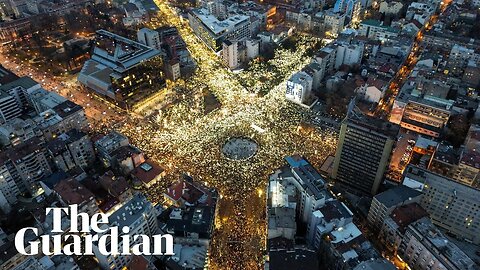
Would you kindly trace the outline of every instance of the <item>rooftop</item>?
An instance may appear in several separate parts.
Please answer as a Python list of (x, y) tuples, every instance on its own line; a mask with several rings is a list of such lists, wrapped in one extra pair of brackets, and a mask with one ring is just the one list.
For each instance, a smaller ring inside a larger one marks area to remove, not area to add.
[(110, 194), (115, 197), (119, 197), (128, 190), (129, 190), (129, 187), (127, 182), (123, 176), (115, 176), (112, 171), (108, 171), (103, 175), (99, 178), (99, 182), (102, 187)]
[(109, 217), (109, 222), (111, 226), (119, 226), (120, 228), (124, 226), (130, 226), (136, 221), (140, 218), (144, 218), (144, 213), (148, 210), (152, 208), (151, 204), (142, 194), (137, 194), (134, 196), (120, 208), (113, 213)]
[(384, 205), (388, 208), (398, 205), (404, 202), (412, 199), (416, 197), (421, 196), (422, 193), (414, 189), (401, 185), (398, 186), (393, 188), (376, 195), (374, 198)]
[(238, 15), (232, 16), (224, 20), (220, 20), (217, 18), (206, 9), (204, 8), (191, 9), (191, 13), (201, 21), (213, 34), (218, 35), (222, 34), (224, 31), (231, 30), (238, 25), (242, 23), (248, 22), (251, 17), (243, 15)]
[(295, 213), (295, 209), (294, 208), (282, 207), (276, 207), (268, 210), (268, 228), (270, 229), (285, 228), (296, 229)]
[(157, 164), (151, 161), (148, 161), (143, 163), (132, 171), (132, 175), (137, 179), (142, 182), (146, 184), (150, 183), (153, 180), (159, 176), (163, 171), (164, 173), (164, 169)]
[(318, 257), (315, 251), (303, 248), (296, 248), (293, 250), (287, 250), (269, 251), (269, 269), (282, 270), (300, 269), (305, 270), (318, 270), (320, 265)]
[(0, 91), (4, 91), (8, 92), (8, 90), (13, 89), (11, 88), (21, 87), (24, 89), (28, 89), (34, 86), (38, 85), (38, 83), (29, 77), (28, 76), (24, 76), (8, 83), (4, 84), (0, 86)]
[(161, 52), (157, 50), (137, 42), (104, 30), (99, 30), (95, 33), (97, 34), (96, 41), (92, 57), (92, 60), (103, 64), (118, 73), (122, 73), (139, 64), (144, 61), (161, 55)]
[(197, 206), (195, 207), (188, 207), (184, 209), (174, 208), (170, 214), (170, 217), (166, 223), (166, 230), (169, 232), (182, 237), (187, 233), (197, 233), (201, 239), (208, 239), (211, 237), (212, 229), (214, 218), (215, 207), (207, 206)]
[(362, 25), (366, 25), (370, 26), (383, 28), (388, 31), (394, 33), (398, 33), (399, 31), (399, 29), (393, 28), (392, 27), (383, 25), (383, 23), (382, 22), (377, 20), (369, 19), (370, 20), (365, 20), (360, 23)]
[(326, 221), (329, 222), (334, 219), (350, 218), (353, 217), (353, 214), (347, 207), (344, 203), (337, 200), (333, 200), (331, 201), (327, 201), (324, 206), (320, 209), (319, 209), (323, 215)]
[(362, 262), (356, 266), (353, 270), (395, 270), (397, 269), (393, 264), (388, 261), (384, 259), (379, 259), (375, 260), (371, 260)]
[(424, 217), (428, 216), (428, 214), (419, 204), (415, 203), (404, 205), (398, 207), (394, 209), (390, 216), (394, 222), (398, 225), (400, 232), (404, 233), (407, 227), (412, 223)]
[(89, 201), (94, 200), (94, 196), (92, 192), (86, 188), (78, 181), (72, 178), (60, 181), (54, 188), (56, 192), (62, 199), (65, 203), (70, 205), (74, 204), (78, 204), (80, 205)]
[(458, 269), (465, 270), (476, 269), (476, 264), (462, 251), (453, 243), (448, 240), (440, 231), (436, 226), (432, 224), (429, 218), (425, 217), (411, 224), (409, 228), (420, 235), (413, 234), (416, 237), (420, 237), (418, 240), (428, 249), (434, 254), (437, 254), (436, 258), (440, 260), (445, 265), (453, 265)]

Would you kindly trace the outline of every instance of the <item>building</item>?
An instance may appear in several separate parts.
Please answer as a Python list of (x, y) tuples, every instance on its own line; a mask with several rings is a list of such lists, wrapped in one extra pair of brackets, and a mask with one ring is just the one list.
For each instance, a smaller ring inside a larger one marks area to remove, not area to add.
[(393, 270), (398, 269), (393, 264), (385, 259), (375, 259), (377, 260), (364, 261), (357, 265), (353, 270)]
[(137, 41), (142, 44), (160, 51), (161, 49), (161, 41), (160, 36), (158, 31), (147, 28), (143, 28), (137, 31)]
[(29, 101), (31, 105), (35, 110), (39, 114), (45, 111), (52, 109), (56, 106), (68, 100), (63, 97), (53, 92), (45, 90), (38, 85), (38, 88), (34, 87), (27, 90), (28, 92)]
[[(116, 226), (122, 228), (125, 226), (129, 227), (129, 233), (131, 236), (136, 235), (146, 235), (147, 237), (151, 237), (157, 234), (158, 229), (157, 218), (157, 213), (155, 209), (152, 205), (143, 195), (137, 194), (128, 201), (120, 208), (109, 215), (109, 226), (112, 227)], [(99, 264), (102, 269), (113, 269), (117, 270), (122, 269), (129, 264), (132, 259), (132, 256), (118, 255), (105, 255), (100, 252), (98, 247), (94, 241), (93, 246), (93, 250)], [(121, 246), (122, 241), (119, 241), (119, 246)]]
[(105, 167), (111, 167), (112, 154), (115, 150), (121, 147), (129, 145), (129, 139), (124, 135), (115, 131), (113, 131), (94, 142), (95, 148), (100, 158), (103, 162)]
[(296, 209), (289, 207), (272, 207), (268, 209), (268, 217), (267, 215), (268, 222), (268, 228), (267, 230), (268, 234), (267, 238), (270, 239), (279, 237), (291, 240), (295, 239), (297, 228), (295, 217), (296, 217)]
[(192, 206), (184, 208), (174, 208), (165, 224), (162, 228), (165, 232), (173, 235), (177, 241), (184, 242), (188, 242), (194, 244), (209, 245), (214, 228), (215, 210), (215, 205), (209, 206), (199, 204), (201, 205)]
[(477, 201), (480, 196), (480, 190), (455, 181), (446, 177), (415, 166), (409, 165), (404, 172), (403, 185), (422, 191), (423, 195), (420, 204), (429, 214), (434, 224), (457, 236), (471, 241), (476, 244), (480, 243), (480, 205)]
[(0, 144), (4, 146), (8, 146), (10, 145), (15, 146), (32, 138), (37, 136), (36, 127), (33, 121), (29, 119), (24, 120), (20, 118), (13, 118), (0, 126)]
[(339, 69), (341, 65), (353, 66), (358, 65), (360, 64), (363, 56), (364, 46), (361, 44), (338, 44), (337, 49), (335, 63), (334, 67), (335, 69)]
[(437, 93), (441, 92), (441, 84), (433, 82), (428, 82), (422, 85), (411, 82), (403, 86), (394, 102), (393, 108), (390, 120), (391, 122), (400, 124), (404, 128), (411, 130), (418, 133), (432, 137), (438, 137), (440, 136), (450, 117), (453, 101), (447, 100), (441, 97), (430, 95), (425, 93), (424, 89), (430, 88)]
[(396, 141), (396, 138), (399, 128), (398, 126), (382, 120), (362, 115), (351, 111), (343, 121), (341, 126), (338, 144), (332, 173), (332, 177), (337, 184), (351, 192), (375, 195), (383, 179), (384, 174), (389, 163), (390, 155)]
[(480, 154), (478, 150), (480, 147), (480, 125), (471, 125), (468, 132), (460, 158), (457, 168), (454, 175), (453, 174), (453, 179), (467, 185), (472, 186), (479, 187), (480, 181)]
[(84, 109), (80, 106), (68, 100), (55, 106), (51, 109), (45, 111), (41, 113), (37, 116), (33, 118), (36, 126), (41, 132), (43, 138), (48, 141), (52, 140), (61, 134), (69, 131), (73, 129), (81, 130), (85, 130), (88, 126), (88, 122), (86, 118)]
[(25, 76), (8, 83), (2, 84), (0, 87), (0, 92), (4, 92), (15, 98), (16, 102), (18, 106), (22, 111), (26, 109), (30, 106), (29, 97), (30, 93), (35, 90), (41, 87), (38, 83), (29, 77)]
[(422, 194), (420, 191), (401, 185), (396, 187), (375, 195), (372, 201), (369, 212), (367, 218), (369, 224), (374, 230), (378, 232), (383, 227), (384, 221), (397, 207), (415, 203), (419, 203), (422, 196)]
[(417, 203), (409, 203), (411, 204), (402, 205), (395, 208), (390, 215), (383, 220), (383, 224), (380, 231), (379, 236), (380, 241), (384, 244), (387, 250), (396, 254), (399, 249), (407, 228), (410, 224), (424, 217), (428, 217), (428, 213)]
[(224, 40), (222, 44), (222, 56), (224, 64), (231, 69), (234, 69), (238, 67), (240, 60), (239, 62), (239, 57), (238, 53), (239, 53), (238, 45), (239, 45), (237, 41)]
[(3, 91), (0, 91), (0, 124), (2, 124), (6, 122), (11, 119), (18, 117), (21, 115), (21, 110), (15, 98), (7, 93)]
[(367, 37), (368, 38), (382, 41), (386, 41), (394, 39), (398, 36), (399, 30), (388, 26), (384, 26), (382, 22), (375, 20), (365, 20), (360, 23), (358, 31), (358, 35)]
[(98, 181), (101, 187), (111, 196), (115, 198), (117, 202), (123, 203), (130, 200), (132, 196), (132, 193), (126, 180), (123, 176), (118, 176), (114, 175), (112, 171), (107, 171), (105, 174), (99, 177)]
[(388, 82), (381, 79), (381, 78), (370, 76), (368, 76), (367, 82), (356, 89), (356, 92), (359, 97), (363, 100), (373, 103), (377, 103), (380, 101), (388, 87)]
[(89, 190), (78, 181), (72, 178), (60, 181), (56, 186), (55, 184), (54, 190), (64, 207), (67, 207), (71, 205), (77, 205), (78, 209), (78, 213), (88, 213), (90, 217), (99, 211), (98, 207), (95, 200), (95, 197), (91, 191)]
[(347, 206), (343, 203), (337, 200), (330, 200), (325, 202), (325, 205), (314, 212), (313, 212), (311, 220), (307, 228), (307, 243), (316, 249), (318, 249), (321, 243), (323, 237), (337, 228), (343, 227), (347, 224), (353, 222), (353, 214)]
[(163, 64), (161, 52), (156, 49), (147, 46), (104, 30), (98, 30), (96, 33), (95, 45), (90, 60), (86, 61), (77, 79), (85, 87), (94, 91), (100, 95), (106, 97), (119, 106), (126, 109), (155, 91), (165, 82), (163, 74), (161, 70)]
[(312, 62), (315, 63), (319, 64), (320, 68), (320, 81), (328, 74), (330, 74), (334, 70), (336, 59), (336, 54), (337, 50), (335, 46), (326, 46), (318, 51), (313, 58)]
[(362, 262), (366, 261), (370, 261), (381, 258), (379, 253), (377, 252), (369, 241), (365, 239), (365, 237), (354, 223), (350, 222), (343, 226), (334, 229), (334, 230), (323, 237), (319, 250), (322, 264), (325, 269), (336, 269), (349, 270), (354, 268)]
[(110, 155), (112, 157), (108, 161), (114, 171), (120, 174), (125, 175), (129, 174), (137, 167), (141, 164), (145, 162), (145, 157), (142, 151), (135, 147), (131, 145), (121, 146), (113, 151)]
[(73, 129), (60, 135), (50, 142), (48, 143), (47, 148), (50, 154), (53, 158), (54, 162), (58, 169), (65, 171), (68, 171), (76, 167), (84, 169), (92, 165), (95, 159), (95, 154), (92, 143), (89, 136), (84, 132)]
[(395, 16), (399, 15), (403, 7), (403, 4), (399, 1), (382, 1), (380, 4), (379, 8), (379, 12), (385, 14), (385, 15), (389, 14)]
[(299, 104), (305, 104), (310, 99), (313, 85), (313, 78), (305, 72), (301, 71), (294, 74), (287, 80), (286, 85), (286, 98), (289, 100)]
[(148, 188), (155, 184), (164, 177), (166, 173), (164, 169), (155, 163), (151, 161), (146, 161), (135, 168), (131, 173), (132, 179), (135, 185), (139, 186), (143, 186)]
[(227, 39), (234, 40), (240, 40), (246, 38), (251, 38), (252, 33), (250, 17), (245, 15), (234, 15), (222, 20), (218, 18), (207, 9), (203, 8), (197, 8), (191, 10), (188, 14), (189, 23), (196, 35), (205, 42), (206, 45), (216, 52), (222, 48), (222, 42)]
[(409, 225), (401, 244), (399, 252), (402, 259), (413, 269), (425, 270), (430, 269), (466, 270), (471, 270), (478, 269), (478, 266), (462, 251), (453, 243), (446, 238), (439, 229), (434, 226), (427, 217), (425, 217)]
[(5, 165), (1, 165), (0, 168), (0, 207), (4, 213), (9, 213), (11, 210), (11, 206), (17, 202), (17, 196), (21, 193), (17, 185), (15, 180), (9, 170), (9, 167)]
[(21, 193), (29, 192), (31, 193), (35, 193), (37, 189), (37, 182), (43, 178), (51, 174), (52, 172), (40, 140), (37, 138), (33, 138), (25, 142), (14, 147), (9, 148), (0, 152), (0, 169), (3, 173), (2, 175), (8, 179), (12, 178), (18, 188), (14, 188), (11, 181), (9, 185), (12, 188), (10, 192), (12, 197), (17, 190)]
[(326, 11), (322, 14), (318, 14), (315, 16), (319, 17), (319, 16), (324, 18), (324, 24), (325, 28), (329, 31), (330, 35), (334, 37), (338, 36), (339, 33), (343, 31), (345, 23), (346, 17), (347, 16), (343, 13), (334, 12), (332, 9)]
[(293, 155), (285, 158), (289, 166), (283, 167), (270, 176), (269, 189), (269, 197), (272, 200), (271, 207), (282, 207), (295, 208), (298, 215), (298, 219), (304, 223), (309, 224), (313, 212), (323, 206), (327, 200), (332, 198), (331, 194), (325, 189), (325, 181), (323, 178), (308, 161), (297, 155)]

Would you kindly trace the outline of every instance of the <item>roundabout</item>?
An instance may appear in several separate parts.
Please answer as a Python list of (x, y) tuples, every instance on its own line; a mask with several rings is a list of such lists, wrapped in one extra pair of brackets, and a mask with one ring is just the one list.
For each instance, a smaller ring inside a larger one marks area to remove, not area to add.
[(254, 156), (255, 156), (258, 151), (258, 143), (252, 139), (245, 137), (231, 137), (223, 144), (222, 149), (222, 153), (226, 158), (231, 160), (240, 161), (249, 159)]

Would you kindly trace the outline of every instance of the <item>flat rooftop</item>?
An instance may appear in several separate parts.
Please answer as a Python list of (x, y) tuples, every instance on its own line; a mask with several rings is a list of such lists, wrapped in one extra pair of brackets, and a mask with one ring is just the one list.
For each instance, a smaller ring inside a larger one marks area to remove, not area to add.
[(238, 15), (232, 16), (224, 20), (220, 20), (212, 14), (205, 8), (198, 8), (196, 9), (192, 9), (191, 12), (196, 17), (213, 33), (217, 35), (221, 34), (225, 30), (234, 28), (241, 23), (248, 22), (251, 17), (243, 15)]

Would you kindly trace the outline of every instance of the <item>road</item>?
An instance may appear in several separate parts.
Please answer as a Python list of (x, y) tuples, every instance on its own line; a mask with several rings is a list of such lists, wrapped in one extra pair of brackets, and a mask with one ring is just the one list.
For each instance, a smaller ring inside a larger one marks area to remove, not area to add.
[(53, 76), (47, 72), (43, 72), (36, 68), (29, 65), (29, 63), (23, 63), (13, 58), (9, 57), (2, 47), (0, 50), (0, 63), (6, 68), (12, 71), (19, 76), (28, 76), (40, 83), (43, 88), (50, 91), (55, 92), (64, 97), (84, 107), (86, 114), (89, 119), (91, 124), (107, 124), (111, 122), (123, 121), (127, 117), (114, 106), (106, 102), (99, 97), (82, 88), (77, 82), (76, 75), (73, 75), (58, 77)]
[(374, 113), (375, 116), (380, 117), (386, 119), (388, 118), (392, 109), (395, 99), (398, 95), (399, 91), (415, 66), (422, 52), (420, 45), (423, 39), (425, 32), (430, 30), (437, 21), (439, 17), (452, 2), (452, 0), (445, 0), (441, 3), (439, 11), (432, 15), (425, 25), (418, 33), (414, 39), (411, 50), (408, 56), (394, 77), (391, 81), (389, 87), (380, 101)]

